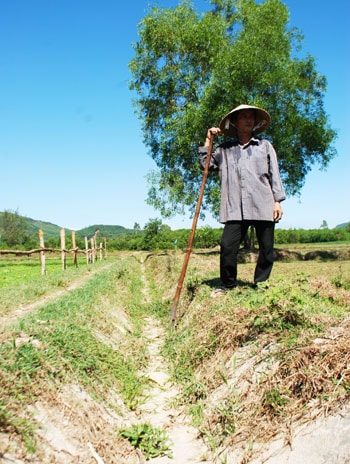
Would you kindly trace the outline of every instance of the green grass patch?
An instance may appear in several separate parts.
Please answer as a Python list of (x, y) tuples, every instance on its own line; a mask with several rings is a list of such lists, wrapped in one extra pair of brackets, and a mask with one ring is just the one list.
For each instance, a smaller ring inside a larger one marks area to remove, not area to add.
[(119, 432), (120, 436), (127, 439), (131, 443), (133, 447), (142, 451), (146, 458), (146, 460), (162, 456), (166, 456), (172, 459), (172, 454), (170, 448), (170, 442), (165, 430), (153, 426), (147, 423), (134, 425), (128, 429), (124, 429)]
[[(20, 421), (30, 421), (30, 417), (24, 416), (25, 404), (31, 404), (38, 398), (45, 398), (49, 391), (54, 392), (58, 385), (71, 382), (77, 383), (87, 390), (92, 397), (105, 400), (111, 391), (116, 391), (123, 399), (126, 405), (133, 410), (142, 399), (143, 389), (147, 381), (140, 374), (145, 365), (145, 346), (141, 334), (142, 324), (134, 311), (141, 299), (138, 295), (139, 277), (138, 268), (133, 265), (133, 261), (127, 259), (115, 263), (92, 276), (80, 287), (29, 313), (7, 332), (3, 332), (0, 348), (0, 382), (2, 387), (3, 407), (6, 411), (6, 423), (17, 427), (17, 431), (25, 437), (24, 428), (16, 425)], [(119, 314), (123, 311), (128, 322), (128, 330), (118, 332), (119, 318), (113, 314)], [(114, 332), (114, 341), (109, 339), (108, 334), (112, 336)], [(135, 298), (129, 297), (135, 291)]]

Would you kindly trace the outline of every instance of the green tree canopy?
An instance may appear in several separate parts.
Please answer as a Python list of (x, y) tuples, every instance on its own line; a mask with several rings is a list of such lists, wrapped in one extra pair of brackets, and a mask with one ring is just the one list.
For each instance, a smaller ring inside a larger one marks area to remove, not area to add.
[[(262, 2), (251, 0), (211, 0), (212, 9), (198, 14), (190, 1), (186, 0), (174, 9), (152, 8), (139, 24), (139, 41), (134, 44), (135, 55), (129, 64), (132, 75), (129, 88), (137, 94), (135, 103), (142, 126), (144, 141), (159, 170), (149, 174), (148, 202), (161, 212), (164, 218), (183, 211), (186, 206), (194, 209), (202, 178), (197, 159), (199, 146), (204, 143), (207, 128), (218, 124), (223, 116), (238, 104), (245, 103), (263, 107), (272, 115), (272, 123), (264, 135), (274, 143), (279, 158), (281, 173), (287, 194), (296, 196), (304, 184), (306, 176), (315, 163), (325, 168), (336, 153), (332, 144), (336, 135), (329, 124), (324, 110), (323, 99), (326, 89), (326, 78), (318, 73), (313, 56), (300, 57), (303, 37), (297, 30), (289, 27), (289, 11), (280, 0), (266, 0)], [(202, 211), (209, 210), (216, 216), (218, 210), (219, 196), (218, 177), (210, 176), (206, 187)]]
[(16, 211), (5, 210), (0, 216), (0, 230), (1, 240), (7, 244), (10, 247), (18, 245), (23, 245), (27, 241), (29, 236), (27, 220)]

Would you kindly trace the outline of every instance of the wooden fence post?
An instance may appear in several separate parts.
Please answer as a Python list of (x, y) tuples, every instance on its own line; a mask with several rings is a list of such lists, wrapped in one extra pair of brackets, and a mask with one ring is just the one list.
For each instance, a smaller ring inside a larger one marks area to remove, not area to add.
[(78, 268), (77, 254), (78, 256), (76, 244), (75, 231), (72, 230), (72, 245), (74, 256), (74, 267)]
[[(42, 249), (40, 252), (41, 268), (41, 273), (42, 275), (46, 275), (46, 260), (45, 253)], [(39, 244), (40, 248), (44, 249), (45, 245), (44, 244), (44, 234), (42, 230), (40, 228), (39, 233)]]
[(89, 255), (88, 240), (86, 236), (85, 239), (85, 243), (86, 259), (86, 263), (88, 266), (89, 262)]
[(60, 232), (61, 246), (61, 256), (62, 266), (62, 270), (65, 270), (66, 268), (66, 263), (65, 246), (65, 230), (63, 227)]
[(94, 263), (95, 261), (95, 244), (93, 236), (90, 240), (91, 246), (91, 262)]

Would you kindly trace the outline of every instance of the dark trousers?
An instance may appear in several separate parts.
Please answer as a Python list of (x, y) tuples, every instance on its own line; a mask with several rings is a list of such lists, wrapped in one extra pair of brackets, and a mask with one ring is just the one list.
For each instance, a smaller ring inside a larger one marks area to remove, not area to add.
[(225, 224), (221, 240), (220, 263), (220, 276), (223, 284), (227, 287), (233, 287), (236, 285), (237, 273), (237, 257), (240, 246), (247, 232), (250, 225), (254, 226), (256, 232), (256, 236), (259, 244), (259, 254), (254, 275), (254, 282), (263, 282), (269, 278), (273, 265), (274, 231), (275, 223), (271, 221), (230, 221)]

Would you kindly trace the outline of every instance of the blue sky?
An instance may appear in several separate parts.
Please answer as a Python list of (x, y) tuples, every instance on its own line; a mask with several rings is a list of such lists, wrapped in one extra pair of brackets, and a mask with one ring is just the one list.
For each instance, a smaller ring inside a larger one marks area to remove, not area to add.
[[(160, 214), (146, 204), (147, 190), (146, 174), (156, 167), (143, 144), (140, 123), (135, 115), (128, 83), (130, 77), (128, 65), (133, 56), (132, 43), (137, 41), (137, 24), (147, 14), (149, 6), (174, 7), (179, 2), (170, 0), (121, 2), (114, 0), (3, 0), (0, 4), (0, 154), (1, 160), (0, 211), (11, 210), (25, 216), (46, 221), (74, 230), (96, 224), (112, 224), (133, 228), (135, 221), (143, 227), (151, 219), (160, 218)], [(308, 176), (300, 197), (288, 199), (283, 203), (284, 217), (279, 228), (319, 228), (324, 219), (330, 228), (350, 220), (350, 153), (345, 144), (349, 123), (349, 47), (348, 0), (337, 0), (324, 4), (316, 0), (285, 0), (290, 13), (290, 25), (299, 28), (304, 33), (303, 52), (314, 56), (317, 70), (327, 78), (327, 92), (324, 102), (331, 126), (339, 133), (335, 144), (338, 154), (326, 171), (320, 171), (317, 165)], [(173, 229), (191, 227), (192, 220), (188, 215), (162, 221)], [(213, 219), (208, 217), (197, 225), (221, 226)], [(198, 0), (193, 3), (199, 12), (209, 5), (203, 0)]]

